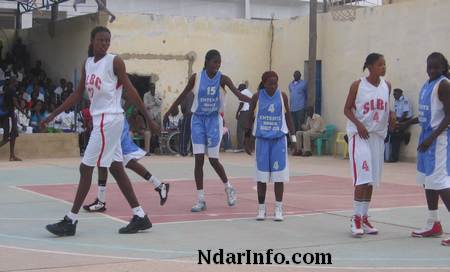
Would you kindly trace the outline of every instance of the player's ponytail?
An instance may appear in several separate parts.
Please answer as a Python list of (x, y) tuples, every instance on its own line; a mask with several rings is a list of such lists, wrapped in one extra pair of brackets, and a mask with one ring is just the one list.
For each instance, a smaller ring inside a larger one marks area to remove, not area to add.
[(376, 61), (382, 57), (383, 57), (383, 55), (378, 53), (372, 53), (367, 56), (363, 67), (363, 71), (365, 71), (365, 69), (368, 69), (370, 65), (373, 65)]

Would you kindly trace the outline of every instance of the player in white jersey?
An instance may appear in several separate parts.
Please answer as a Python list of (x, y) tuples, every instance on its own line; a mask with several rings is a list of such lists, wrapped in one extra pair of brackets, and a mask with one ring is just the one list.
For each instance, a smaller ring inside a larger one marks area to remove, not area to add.
[(389, 99), (391, 87), (390, 83), (382, 79), (386, 71), (385, 59), (382, 54), (372, 53), (366, 59), (363, 70), (368, 69), (370, 74), (366, 77), (363, 77), (352, 84), (347, 98), (344, 111), (345, 115), (348, 119), (347, 124), (347, 133), (349, 140), (349, 153), (354, 185), (354, 214), (351, 221), (351, 232), (356, 237), (361, 237), (364, 233), (369, 234), (377, 234), (378, 230), (374, 228), (368, 220), (368, 210), (372, 195), (374, 185), (378, 185), (380, 181), (382, 172), (384, 155), (384, 139), (387, 133), (388, 125), (395, 126), (395, 115), (389, 110)]
[(77, 215), (86, 197), (91, 185), (93, 170), (96, 166), (109, 168), (118, 185), (132, 209), (134, 215), (129, 224), (118, 231), (122, 234), (133, 233), (150, 228), (152, 224), (137, 200), (132, 186), (122, 164), (123, 159), (120, 140), (124, 123), (124, 117), (121, 105), (122, 87), (127, 90), (126, 95), (145, 117), (148, 125), (157, 133), (157, 125), (152, 122), (139, 95), (127, 76), (124, 62), (121, 58), (107, 53), (110, 44), (111, 32), (105, 27), (100, 26), (94, 28), (91, 33), (90, 53), (83, 66), (79, 85), (76, 91), (41, 124), (43, 127), (63, 111), (77, 104), (82, 99), (85, 89), (88, 93), (91, 101), (90, 109), (93, 119), (93, 127), (88, 145), (80, 166), (80, 179), (75, 199), (72, 208), (60, 222), (45, 226), (48, 231), (58, 236), (75, 236), (77, 221)]
[(193, 145), (193, 152), (195, 156), (195, 168), (194, 172), (196, 184), (198, 199), (196, 203), (191, 209), (192, 212), (198, 212), (206, 210), (206, 205), (203, 186), (203, 175), (204, 155), (207, 154), (209, 158), (209, 162), (224, 184), (227, 197), (227, 201), (229, 206), (235, 205), (236, 199), (235, 191), (228, 180), (227, 176), (223, 167), (219, 160), (219, 151), (223, 127), (223, 122), (220, 115), (223, 111), (225, 98), (225, 85), (242, 101), (250, 103), (250, 98), (240, 93), (228, 76), (224, 75), (219, 71), (221, 64), (221, 58), (220, 53), (216, 50), (209, 50), (206, 55), (204, 69), (200, 72), (191, 76), (185, 88), (169, 109), (164, 116), (164, 120), (168, 120), (168, 114), (178, 107), (188, 93), (192, 91), (194, 94), (194, 100), (192, 108), (193, 114), (191, 124), (191, 137)]
[[(443, 54), (435, 52), (428, 56), (427, 61), (427, 73), (429, 77), (421, 89), (419, 100), (419, 117), (402, 124), (401, 125), (407, 126), (411, 124), (420, 123), (421, 127), (417, 157), (417, 169), (418, 173), (417, 180), (424, 188), (428, 207), (428, 219), (425, 227), (412, 232), (412, 237), (437, 237), (442, 236), (443, 232), (438, 213), (439, 196), (450, 212), (450, 146), (449, 142), (450, 128), (450, 96), (449, 65), (447, 60)], [(450, 246), (450, 237), (440, 243), (445, 246)]]

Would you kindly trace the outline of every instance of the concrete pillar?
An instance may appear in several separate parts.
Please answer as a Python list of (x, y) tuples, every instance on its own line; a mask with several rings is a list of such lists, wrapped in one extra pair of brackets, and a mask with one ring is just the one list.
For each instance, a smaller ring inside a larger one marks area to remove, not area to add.
[(251, 5), (250, 1), (252, 0), (244, 0), (245, 2), (245, 19), (251, 19)]

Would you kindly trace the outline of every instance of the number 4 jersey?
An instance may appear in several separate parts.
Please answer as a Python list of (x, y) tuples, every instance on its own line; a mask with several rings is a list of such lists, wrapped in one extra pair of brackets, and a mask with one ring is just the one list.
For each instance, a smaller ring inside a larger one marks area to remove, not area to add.
[[(375, 133), (384, 138), (387, 134), (389, 115), (389, 87), (384, 79), (381, 80), (378, 86), (373, 86), (364, 76), (360, 81), (353, 109), (353, 112), (356, 118), (362, 123), (369, 133)], [(347, 122), (347, 133), (349, 138), (358, 133), (357, 129), (354, 123), (349, 120)]]

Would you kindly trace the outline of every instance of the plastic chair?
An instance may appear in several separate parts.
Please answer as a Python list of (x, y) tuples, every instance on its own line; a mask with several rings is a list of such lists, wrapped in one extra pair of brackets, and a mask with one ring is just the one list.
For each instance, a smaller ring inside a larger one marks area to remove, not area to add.
[(336, 138), (336, 140), (334, 146), (334, 150), (333, 154), (335, 158), (337, 155), (339, 145), (341, 145), (343, 150), (343, 157), (344, 159), (348, 158), (348, 143), (346, 142), (344, 136), (345, 138), (346, 133), (342, 132), (338, 132)]
[[(314, 141), (315, 146), (317, 155), (321, 156), (322, 155), (322, 151), (323, 149), (327, 151), (327, 154), (330, 146), (330, 143), (333, 139), (336, 128), (336, 126), (331, 124), (329, 124), (325, 126), (325, 131), (317, 138)], [(324, 148), (322, 148), (322, 145), (324, 145)]]

